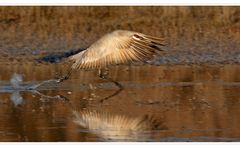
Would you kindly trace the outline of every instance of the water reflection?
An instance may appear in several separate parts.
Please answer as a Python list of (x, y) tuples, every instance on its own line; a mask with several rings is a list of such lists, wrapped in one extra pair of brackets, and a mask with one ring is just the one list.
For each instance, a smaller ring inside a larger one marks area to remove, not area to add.
[[(63, 69), (62, 65), (49, 64), (40, 64), (38, 65), (25, 63), (23, 64), (0, 65), (0, 99), (0, 141), (109, 141), (215, 141), (239, 141), (240, 129), (240, 111), (239, 107), (240, 101), (240, 97), (239, 93), (240, 89), (240, 69), (239, 65), (215, 65), (211, 66), (201, 65), (196, 65), (188, 66), (184, 65), (172, 66), (135, 66), (131, 67), (125, 66), (121, 66), (112, 68), (110, 73), (111, 77), (121, 83), (125, 89), (118, 95), (102, 103), (98, 101), (111, 94), (117, 90), (114, 84), (98, 79), (94, 71), (76, 71), (70, 80), (61, 84), (49, 83), (37, 88), (37, 91), (44, 95), (41, 95), (32, 90), (25, 90), (30, 86), (41, 83), (54, 77), (56, 71), (60, 71)], [(24, 77), (18, 81), (21, 88), (14, 88), (10, 82), (11, 76), (16, 72), (24, 75)], [(128, 128), (132, 125), (137, 131), (120, 128), (115, 129), (116, 127), (113, 121), (117, 116), (122, 123), (129, 124)], [(72, 110), (80, 110), (76, 112), (80, 119), (88, 122), (83, 122), (82, 125), (72, 122), (77, 120), (75, 114), (72, 119)], [(96, 127), (89, 126), (94, 112), (96, 112), (94, 124)], [(154, 129), (154, 124), (149, 119), (153, 116), (158, 121), (155, 125), (160, 125)], [(59, 96), (65, 96), (68, 101), (58, 101)], [(163, 122), (167, 129), (160, 124)], [(111, 134), (116, 130), (118, 134)], [(144, 115), (148, 115), (145, 121)], [(49, 99), (50, 96), (56, 99)], [(95, 124), (97, 122), (101, 124)]]
[(14, 92), (13, 92), (10, 98), (10, 99), (14, 104), (14, 106), (18, 106), (23, 104), (24, 101), (23, 98), (18, 91)]
[[(89, 133), (95, 134), (100, 137), (104, 140), (123, 141), (151, 141), (151, 132), (154, 130), (159, 130), (161, 126), (161, 122), (156, 121), (152, 116), (147, 115), (139, 117), (130, 117), (123, 115), (114, 114), (107, 112), (100, 112), (88, 110), (84, 110), (80, 111), (74, 110), (73, 112), (74, 118), (74, 122), (79, 125), (89, 130)], [(49, 95), (45, 95), (36, 89), (43, 84), (48, 83), (53, 81), (50, 80), (43, 81), (37, 84), (29, 85), (23, 85), (23, 76), (20, 74), (14, 73), (11, 78), (10, 81), (11, 86), (9, 88), (12, 94), (11, 93), (10, 99), (13, 103), (15, 107), (23, 104), (24, 100), (20, 93), (21, 92), (28, 92), (32, 94), (38, 95), (41, 100), (46, 102), (46, 99), (57, 99), (59, 100), (64, 99), (69, 101), (65, 103), (71, 108), (78, 108), (74, 104), (70, 102), (67, 98), (60, 95), (51, 96)], [(33, 88), (35, 89), (28, 89)]]
[[(152, 137), (152, 136), (151, 132), (157, 130), (165, 129), (167, 128), (163, 127), (161, 122), (154, 119), (154, 117), (147, 115), (139, 117), (130, 117), (126, 115), (122, 115), (106, 112), (101, 112), (93, 110), (88, 110), (78, 111), (74, 110), (73, 112), (74, 118), (74, 122), (79, 125), (89, 130), (89, 132), (97, 135), (103, 139), (103, 140), (122, 141), (151, 141)], [(82, 132), (82, 130), (79, 131)]]

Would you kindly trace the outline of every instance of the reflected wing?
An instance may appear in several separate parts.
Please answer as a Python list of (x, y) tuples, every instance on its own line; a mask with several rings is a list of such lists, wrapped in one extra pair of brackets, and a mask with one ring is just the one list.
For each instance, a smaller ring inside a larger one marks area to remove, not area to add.
[(74, 122), (86, 128), (88, 128), (91, 130), (103, 129), (111, 131), (121, 132), (121, 130), (125, 131), (130, 130), (138, 131), (141, 130), (145, 130), (149, 128), (150, 124), (146, 118), (130, 118), (126, 116), (118, 115), (111, 114), (107, 112), (103, 112), (91, 111), (87, 110), (78, 112), (79, 111), (74, 110), (73, 113), (73, 114), (75, 117)]
[(73, 56), (71, 58), (75, 62), (72, 67), (75, 69), (80, 68), (84, 69), (99, 68), (105, 67), (109, 65), (116, 64), (120, 64), (134, 62), (144, 61), (148, 60), (152, 58), (160, 52), (157, 51), (162, 51), (160, 47), (165, 45), (164, 39), (160, 38), (154, 37), (139, 33), (135, 32), (127, 31), (115, 31), (111, 33), (104, 36), (96, 42), (89, 47), (88, 49)]
[(130, 140), (145, 139), (150, 137), (150, 135), (145, 133), (154, 130), (158, 130), (163, 129), (161, 123), (156, 120), (152, 117), (147, 115), (140, 117), (132, 117), (124, 115), (113, 114), (108, 112), (100, 112), (96, 111), (86, 110), (81, 111), (73, 110), (74, 120), (74, 122), (82, 127), (89, 129), (89, 131), (102, 137), (103, 138), (117, 140), (117, 139), (121, 140), (126, 139)]

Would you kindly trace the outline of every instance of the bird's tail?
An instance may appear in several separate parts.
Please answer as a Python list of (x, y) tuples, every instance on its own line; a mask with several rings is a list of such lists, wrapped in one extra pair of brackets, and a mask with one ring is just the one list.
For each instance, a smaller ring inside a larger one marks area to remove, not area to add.
[(81, 51), (80, 53), (73, 55), (69, 57), (69, 61), (73, 63), (72, 64), (71, 68), (74, 69), (78, 69), (79, 65), (78, 62), (79, 64), (79, 60), (81, 60), (84, 53), (85, 53), (85, 49), (84, 51)]

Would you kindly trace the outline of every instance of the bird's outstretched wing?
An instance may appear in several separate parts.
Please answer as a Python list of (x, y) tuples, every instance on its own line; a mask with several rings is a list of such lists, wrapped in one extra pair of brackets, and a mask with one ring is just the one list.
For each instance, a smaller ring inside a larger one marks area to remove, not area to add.
[(146, 35), (141, 33), (129, 31), (118, 30), (111, 33), (107, 34), (101, 38), (84, 51), (72, 56), (70, 59), (74, 61), (74, 63), (72, 66), (73, 69), (88, 69), (101, 68), (105, 67), (109, 65), (120, 64), (143, 61), (149, 60), (159, 53), (159, 51), (162, 51), (161, 46), (165, 46), (165, 42), (163, 38), (160, 38)]

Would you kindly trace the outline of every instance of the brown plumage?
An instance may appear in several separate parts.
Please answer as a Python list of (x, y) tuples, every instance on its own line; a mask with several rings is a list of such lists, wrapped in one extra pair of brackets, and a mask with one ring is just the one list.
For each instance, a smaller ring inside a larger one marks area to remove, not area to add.
[(119, 64), (123, 64), (137, 62), (143, 62), (151, 59), (161, 51), (162, 51), (161, 46), (165, 45), (164, 39), (147, 35), (141, 33), (130, 31), (120, 30), (116, 30), (115, 32), (109, 33), (105, 35), (85, 50), (77, 54), (70, 57), (70, 59), (74, 61), (74, 64), (72, 65), (72, 69), (93, 69), (97, 68), (101, 69), (109, 65)]

